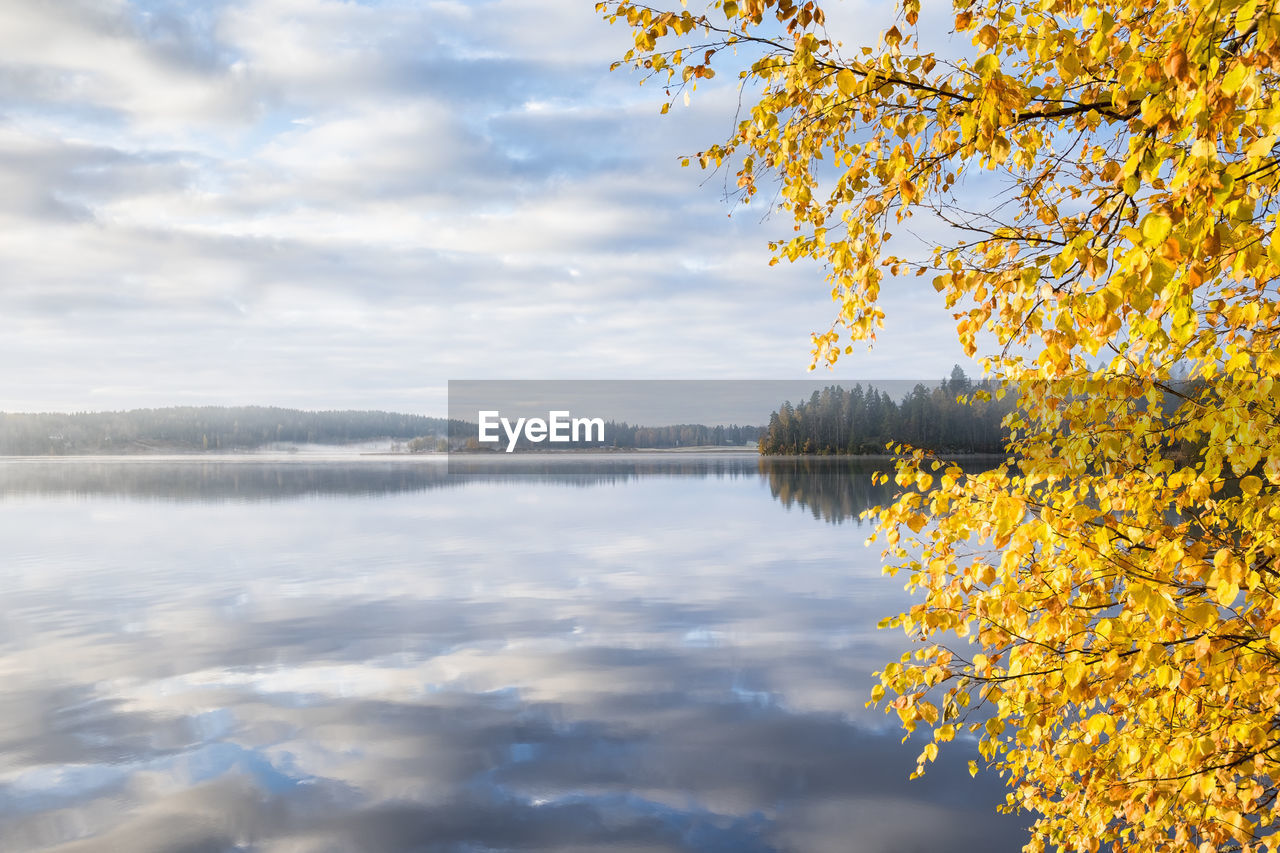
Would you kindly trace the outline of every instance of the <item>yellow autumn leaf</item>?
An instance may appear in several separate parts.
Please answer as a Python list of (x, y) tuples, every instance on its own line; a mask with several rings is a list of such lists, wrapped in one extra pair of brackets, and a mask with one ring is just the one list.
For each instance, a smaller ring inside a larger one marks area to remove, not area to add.
[(852, 97), (855, 93), (857, 83), (857, 79), (853, 73), (847, 69), (840, 69), (836, 75), (836, 81), (838, 90), (847, 97)]
[(1143, 218), (1141, 228), (1143, 239), (1147, 245), (1159, 245), (1167, 239), (1171, 230), (1172, 224), (1167, 215), (1151, 213)]

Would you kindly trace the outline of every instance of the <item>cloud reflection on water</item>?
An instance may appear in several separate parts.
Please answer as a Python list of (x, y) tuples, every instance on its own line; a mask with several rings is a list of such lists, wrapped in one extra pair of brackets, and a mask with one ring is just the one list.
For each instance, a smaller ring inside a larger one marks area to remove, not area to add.
[(945, 754), (922, 780), (907, 781), (915, 752), (881, 714), (863, 710), (872, 670), (897, 654), (902, 638), (872, 627), (904, 599), (849, 527), (814, 522), (848, 520), (873, 497), (865, 466), (764, 468), (752, 457), (615, 462), (512, 478), (499, 470), (444, 476), (436, 466), (266, 464), (236, 471), (210, 464), (71, 463), (0, 465), (0, 568), (8, 592), (0, 606), (0, 848), (17, 851), (332, 851), (481, 850), (809, 851), (1016, 850), (1021, 822), (992, 814), (1003, 793), (993, 778), (968, 779), (963, 744)]

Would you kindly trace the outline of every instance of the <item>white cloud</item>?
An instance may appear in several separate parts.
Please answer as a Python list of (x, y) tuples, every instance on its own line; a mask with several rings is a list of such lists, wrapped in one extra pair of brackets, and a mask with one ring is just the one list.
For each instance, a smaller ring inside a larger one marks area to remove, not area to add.
[[(0, 408), (76, 409), (207, 401), (429, 409), (423, 390), (454, 376), (798, 376), (807, 365), (807, 334), (827, 327), (833, 312), (815, 266), (767, 268), (765, 241), (787, 227), (752, 208), (727, 219), (722, 177), (679, 168), (677, 158), (725, 134), (738, 99), (730, 76), (698, 91), (693, 107), (658, 118), (658, 92), (606, 67), (627, 41), (579, 2), (359, 3), (330, 0), (265, 0), (180, 6), (166, 1), (25, 4), (0, 18), (0, 116), (0, 356), (34, 365), (2, 389)], [(919, 310), (932, 291), (912, 283), (886, 298), (891, 316), (911, 315), (913, 325), (849, 368), (863, 375), (942, 374), (958, 356), (945, 314)]]
[(4, 74), (33, 77), (41, 82), (36, 93), (48, 105), (118, 114), (146, 130), (179, 130), (190, 126), (246, 118), (253, 107), (245, 95), (242, 65), (220, 58), (198, 30), (167, 16), (144, 13), (123, 0), (80, 2), (10, 4), (0, 18), (0, 42), (4, 47)]

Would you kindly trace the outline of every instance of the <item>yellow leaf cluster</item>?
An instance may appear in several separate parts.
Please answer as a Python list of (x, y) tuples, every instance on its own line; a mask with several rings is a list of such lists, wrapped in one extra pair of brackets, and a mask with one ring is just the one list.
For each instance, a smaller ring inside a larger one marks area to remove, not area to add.
[[(632, 30), (636, 47), (623, 60), (677, 90), (709, 76), (712, 64), (739, 62), (745, 108), (730, 138), (690, 157), (705, 168), (734, 167), (743, 203), (767, 177), (796, 230), (773, 244), (776, 259), (822, 263), (838, 310), (832, 329), (813, 336), (815, 363), (835, 363), (853, 340), (871, 340), (882, 323), (879, 290), (906, 274), (930, 275), (968, 352), (995, 341), (985, 369), (1017, 396), (1008, 460), (980, 474), (950, 464), (933, 480), (934, 460), (907, 449), (897, 463), (902, 496), (877, 518), (890, 573), (903, 572), (918, 597), (909, 611), (890, 621), (921, 641), (916, 653), (885, 667), (872, 701), (888, 703), (906, 729), (931, 727), (918, 772), (962, 729), (975, 733), (985, 762), (1009, 780), (1008, 807), (1037, 815), (1028, 850), (1280, 851), (1280, 385), (1280, 0), (955, 0), (955, 27), (971, 44), (961, 55), (939, 56), (920, 47), (917, 0), (901, 2), (899, 22), (874, 43), (853, 50), (832, 40), (818, 5), (785, 0), (714, 1), (703, 13), (662, 11), (622, 0), (596, 7)], [(912, 248), (891, 233), (913, 216), (927, 217), (937, 242)], [(988, 202), (964, 192), (969, 178), (1003, 187)]]

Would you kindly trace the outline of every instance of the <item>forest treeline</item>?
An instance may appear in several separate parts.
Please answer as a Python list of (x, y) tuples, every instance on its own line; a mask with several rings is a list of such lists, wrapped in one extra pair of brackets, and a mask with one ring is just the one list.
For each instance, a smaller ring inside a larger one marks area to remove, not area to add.
[[(282, 444), (340, 445), (387, 440), (389, 448), (417, 452), (468, 449), (477, 435), (477, 425), (464, 421), (380, 411), (307, 411), (275, 407), (205, 407), (174, 407), (107, 412), (53, 413), (0, 413), (0, 455), (24, 456), (35, 455), (120, 454), (159, 452), (244, 451)], [(605, 441), (532, 445), (522, 440), (519, 449), (666, 448), (704, 446), (753, 446), (762, 432), (762, 427), (689, 424), (653, 427), (610, 421), (605, 424)]]
[[(733, 447), (754, 448), (763, 432), (763, 428), (758, 426), (683, 424), (660, 426), (643, 426), (609, 420), (604, 422), (604, 440), (585, 440), (551, 443), (545, 441), (533, 443), (522, 436), (515, 445), (516, 451), (614, 449), (657, 449), (701, 447)], [(500, 432), (500, 441), (495, 445), (482, 446), (477, 439), (477, 425), (464, 421), (451, 421), (451, 449), (503, 452), (507, 445), (507, 437)]]
[(741, 446), (754, 444), (763, 432), (760, 426), (718, 425), (685, 424), (656, 427), (633, 426), (626, 422), (605, 422), (605, 437), (611, 446), (626, 448), (661, 448), (707, 446)]
[(109, 412), (53, 413), (0, 413), (0, 455), (49, 455), (139, 453), (160, 451), (247, 450), (278, 443), (339, 445), (378, 440), (402, 441), (446, 435), (446, 419), (378, 411), (306, 411), (274, 407), (205, 407), (175, 407)]
[(958, 398), (979, 391), (994, 391), (985, 382), (973, 383), (957, 365), (950, 376), (932, 390), (919, 383), (899, 401), (875, 387), (856, 384), (851, 389), (833, 385), (813, 393), (809, 400), (793, 405), (788, 401), (773, 413), (759, 443), (759, 451), (767, 455), (858, 455), (886, 453), (886, 445), (892, 441), (939, 452), (962, 453), (1004, 453), (1005, 433), (1000, 423), (1013, 406), (1012, 398), (958, 402)]

